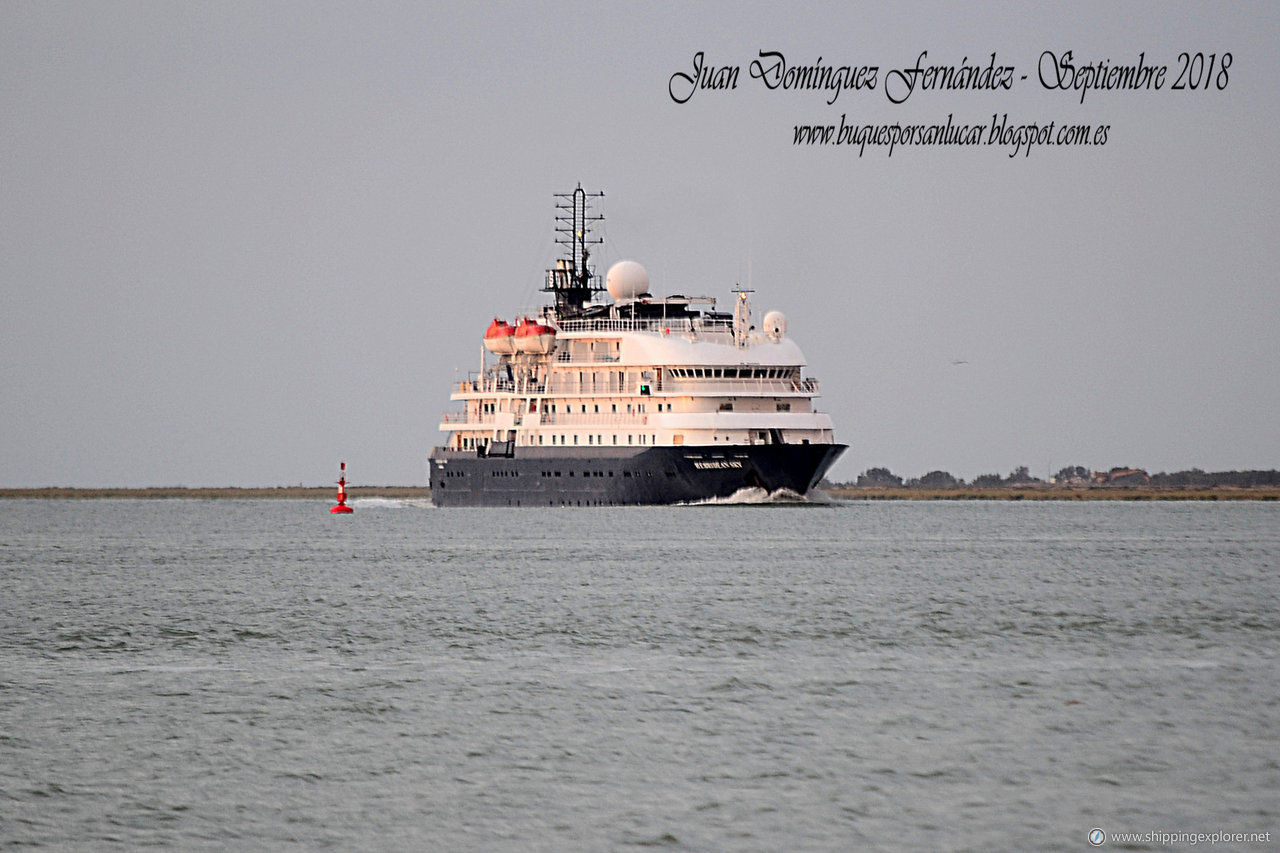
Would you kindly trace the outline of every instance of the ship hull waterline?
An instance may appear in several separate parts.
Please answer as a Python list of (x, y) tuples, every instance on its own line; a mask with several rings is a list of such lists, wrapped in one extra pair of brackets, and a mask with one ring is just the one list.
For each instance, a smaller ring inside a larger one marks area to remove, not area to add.
[(607, 506), (680, 504), (728, 498), (745, 488), (759, 488), (771, 493), (785, 489), (803, 496), (816, 485), (847, 446), (842, 444), (769, 444), (761, 445), (554, 448), (518, 446), (508, 456), (480, 455), (476, 452), (435, 447), (429, 458), (431, 498), (437, 507), (473, 506)]

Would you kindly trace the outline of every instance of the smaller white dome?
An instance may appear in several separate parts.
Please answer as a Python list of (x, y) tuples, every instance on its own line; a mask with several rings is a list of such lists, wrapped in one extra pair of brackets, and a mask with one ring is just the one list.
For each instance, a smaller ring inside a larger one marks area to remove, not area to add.
[(777, 341), (781, 339), (786, 334), (787, 326), (787, 320), (785, 316), (782, 312), (774, 310), (766, 313), (762, 321), (763, 329), (772, 340)]
[(635, 299), (649, 292), (649, 278), (647, 272), (641, 264), (630, 260), (623, 260), (617, 262), (610, 267), (607, 273), (605, 282), (608, 293), (616, 301)]

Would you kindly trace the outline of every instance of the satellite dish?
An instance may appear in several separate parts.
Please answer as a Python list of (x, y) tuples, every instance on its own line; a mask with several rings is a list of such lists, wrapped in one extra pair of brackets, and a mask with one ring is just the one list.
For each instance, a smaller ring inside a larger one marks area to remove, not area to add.
[(774, 310), (765, 314), (762, 323), (764, 330), (771, 340), (778, 342), (785, 336), (787, 328), (787, 321), (785, 316), (782, 312)]
[(606, 288), (610, 296), (616, 301), (632, 300), (641, 297), (649, 292), (649, 280), (648, 273), (642, 265), (634, 261), (628, 260), (623, 260), (617, 262), (610, 267), (606, 275)]

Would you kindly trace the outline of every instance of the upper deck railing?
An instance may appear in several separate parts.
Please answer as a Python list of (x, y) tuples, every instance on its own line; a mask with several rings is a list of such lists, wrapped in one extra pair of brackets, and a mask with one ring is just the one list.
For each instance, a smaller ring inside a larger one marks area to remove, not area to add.
[[(763, 395), (792, 396), (817, 396), (821, 393), (817, 378), (723, 379), (684, 379), (665, 377), (660, 381), (655, 378), (642, 380), (641, 384), (648, 388), (648, 393), (641, 392), (636, 384), (619, 381), (616, 375), (598, 378), (586, 377), (580, 380), (576, 376), (554, 377), (548, 382), (534, 382), (522, 383), (492, 376), (465, 380), (455, 384), (456, 391), (465, 394), (481, 394), (502, 393), (531, 396), (562, 395), (628, 395), (649, 396), (670, 394), (704, 396)], [(651, 369), (646, 374), (657, 373)]]
[(817, 396), (819, 392), (819, 383), (817, 379), (809, 378), (794, 379), (666, 379), (664, 389), (668, 393), (701, 396), (717, 396), (747, 394), (764, 394), (784, 396)]
[[(545, 426), (597, 426), (642, 425), (648, 424), (649, 415), (641, 412), (615, 413), (588, 413), (546, 412), (542, 413), (515, 411), (508, 422), (516, 426), (540, 425)], [(460, 427), (491, 426), (497, 424), (499, 419), (496, 415), (471, 412), (467, 410), (453, 410), (443, 413), (442, 423)]]
[(678, 317), (670, 318), (598, 318), (561, 320), (556, 323), (562, 332), (610, 332), (633, 331), (649, 332), (661, 334), (685, 334), (692, 333), (714, 335), (724, 334), (732, 337), (733, 325), (730, 319), (717, 319)]

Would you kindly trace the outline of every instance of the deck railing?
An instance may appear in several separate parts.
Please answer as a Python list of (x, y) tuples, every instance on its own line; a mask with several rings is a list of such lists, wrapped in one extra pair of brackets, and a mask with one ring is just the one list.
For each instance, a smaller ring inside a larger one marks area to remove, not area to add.
[(667, 393), (712, 396), (729, 396), (747, 394), (790, 396), (819, 396), (820, 384), (816, 378), (791, 379), (684, 379), (665, 376), (663, 381), (643, 380), (639, 383), (618, 380), (615, 375), (597, 380), (586, 378), (579, 380), (575, 377), (558, 377), (549, 382), (531, 383), (512, 382), (504, 378), (471, 379), (457, 383), (456, 390), (462, 393), (509, 393), (535, 396), (556, 395), (640, 395), (638, 385), (647, 386), (651, 395)]
[(711, 320), (703, 318), (693, 319), (686, 317), (660, 318), (614, 319), (606, 318), (561, 320), (557, 324), (561, 330), (567, 332), (593, 332), (638, 331), (675, 334), (687, 334), (691, 332), (714, 335), (723, 334), (732, 335), (733, 320)]

